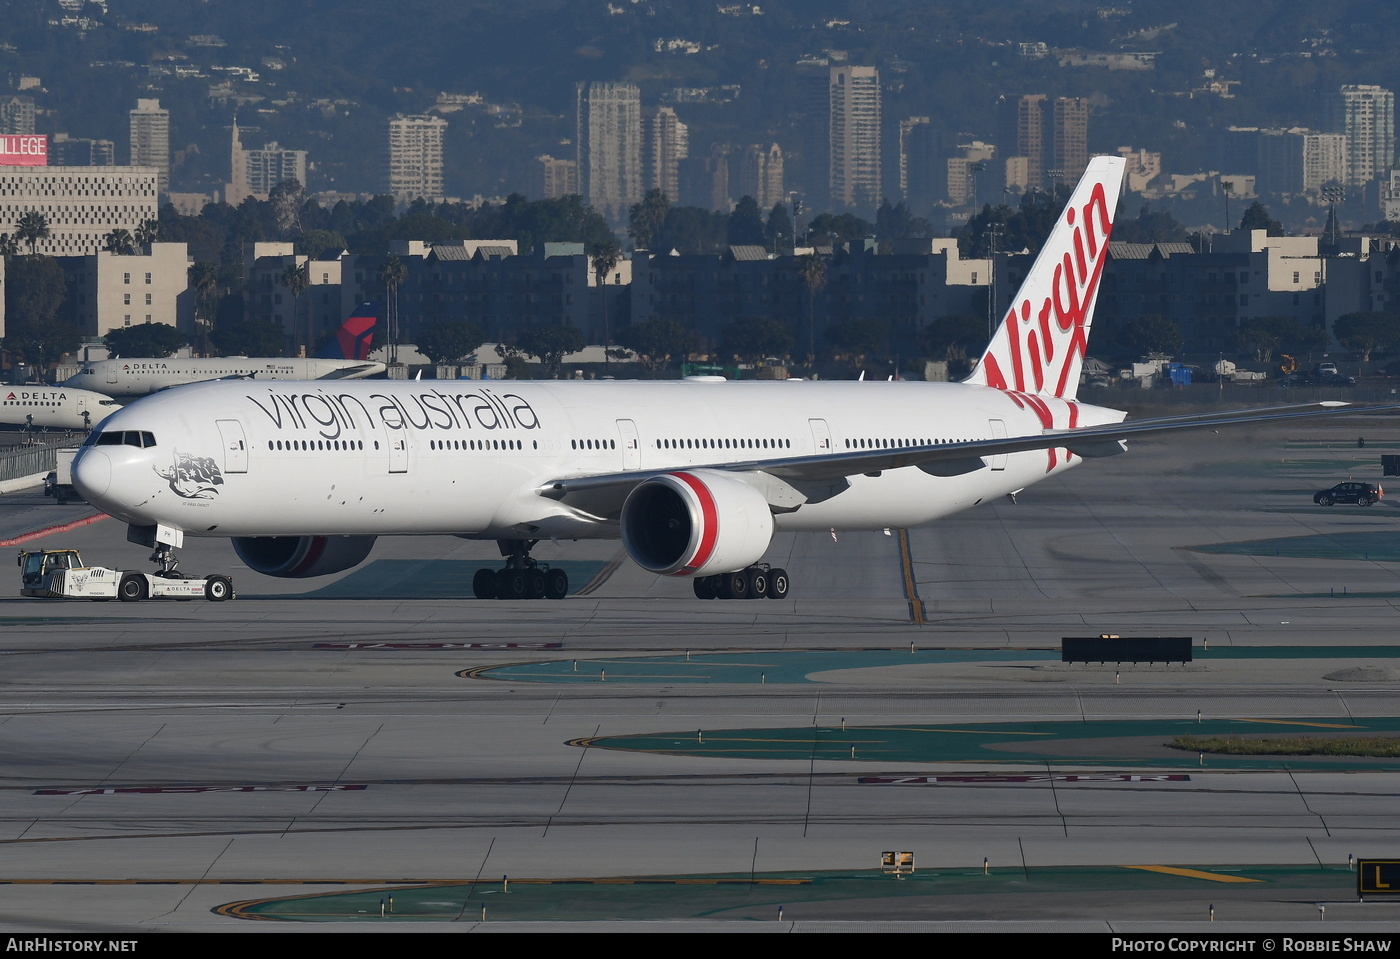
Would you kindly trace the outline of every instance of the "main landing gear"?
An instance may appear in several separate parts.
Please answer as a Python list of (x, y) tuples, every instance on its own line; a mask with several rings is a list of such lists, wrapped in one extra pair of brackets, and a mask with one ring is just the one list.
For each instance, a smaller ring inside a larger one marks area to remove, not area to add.
[(538, 540), (498, 540), (498, 546), (502, 555), (506, 560), (505, 567), (499, 570), (486, 568), (478, 569), (473, 580), (474, 596), (479, 599), (545, 599), (562, 600), (568, 593), (568, 577), (564, 570), (539, 563), (528, 554)]
[(788, 595), (789, 579), (786, 570), (765, 564), (760, 564), (738, 571), (695, 578), (693, 584), (695, 594), (698, 599), (755, 599), (760, 598), (783, 599)]

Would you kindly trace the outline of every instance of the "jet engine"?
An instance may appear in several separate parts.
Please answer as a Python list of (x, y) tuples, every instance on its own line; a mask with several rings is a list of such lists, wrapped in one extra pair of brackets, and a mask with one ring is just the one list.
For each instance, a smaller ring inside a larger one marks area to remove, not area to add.
[(638, 484), (625, 501), (620, 520), (621, 539), (631, 559), (646, 570), (665, 575), (705, 575), (741, 570), (758, 561), (767, 549), (774, 530), (773, 516), (764, 496), (746, 483), (717, 470), (695, 470), (657, 475)]
[(370, 552), (376, 540), (375, 536), (291, 536), (285, 537), (238, 537), (231, 539), (235, 552), (248, 567), (261, 574), (284, 578), (304, 578), (331, 574), (349, 569), (363, 562)]

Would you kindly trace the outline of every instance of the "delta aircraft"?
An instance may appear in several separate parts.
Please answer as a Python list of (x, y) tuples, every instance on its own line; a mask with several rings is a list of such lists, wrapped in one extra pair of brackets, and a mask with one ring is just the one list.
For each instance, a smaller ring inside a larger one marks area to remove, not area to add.
[(121, 407), (117, 401), (101, 393), (67, 387), (27, 386), (0, 387), (0, 429), (88, 431)]
[(369, 361), (370, 343), (378, 316), (373, 304), (365, 303), (355, 310), (338, 331), (335, 340), (316, 358), (234, 357), (210, 358), (121, 358), (87, 362), (61, 385), (98, 391), (117, 398), (137, 398), (174, 386), (219, 379), (275, 380), (332, 380), (365, 378), (385, 372), (385, 364)]
[(216, 382), (160, 393), (121, 409), (90, 437), (73, 464), (74, 485), (91, 504), (130, 524), (129, 539), (157, 550), (152, 558), (166, 567), (185, 536), (230, 537), (237, 555), (256, 572), (279, 577), (310, 577), (347, 570), (366, 559), (378, 535), (446, 534), (499, 542), (503, 568), (478, 570), (472, 586), (476, 597), (561, 599), (569, 592), (565, 571), (535, 562), (529, 551), (540, 539), (620, 538), (631, 560), (652, 573), (692, 578), (698, 598), (787, 596), (788, 573), (760, 562), (776, 532), (890, 529), (923, 525), (1054, 476), (1086, 459), (1122, 453), (1131, 437), (1318, 413), (1301, 407), (1124, 422), (1125, 413), (1079, 402), (1076, 390), (1123, 174), (1122, 158), (1093, 158), (975, 371), (962, 383), (690, 380), (667, 382), (566, 381), (310, 383)]

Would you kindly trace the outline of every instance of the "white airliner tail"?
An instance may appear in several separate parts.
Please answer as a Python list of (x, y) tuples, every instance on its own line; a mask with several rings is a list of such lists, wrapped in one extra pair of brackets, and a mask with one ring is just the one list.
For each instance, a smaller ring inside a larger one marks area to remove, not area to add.
[(1071, 399), (1075, 396), (1122, 181), (1126, 161), (1119, 157), (1102, 156), (1093, 158), (1014, 299), (1012, 305), (978, 365), (966, 382), (1005, 390)]

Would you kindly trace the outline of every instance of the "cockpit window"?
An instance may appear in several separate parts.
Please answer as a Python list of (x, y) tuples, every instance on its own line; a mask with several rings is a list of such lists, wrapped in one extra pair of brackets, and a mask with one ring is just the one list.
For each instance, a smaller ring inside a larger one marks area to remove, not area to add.
[(98, 401), (98, 406), (114, 406), (118, 405), (116, 400), (112, 399), (106, 399)]
[(153, 433), (148, 431), (118, 431), (114, 430), (91, 435), (84, 445), (125, 445), (140, 448), (150, 448), (156, 446)]

